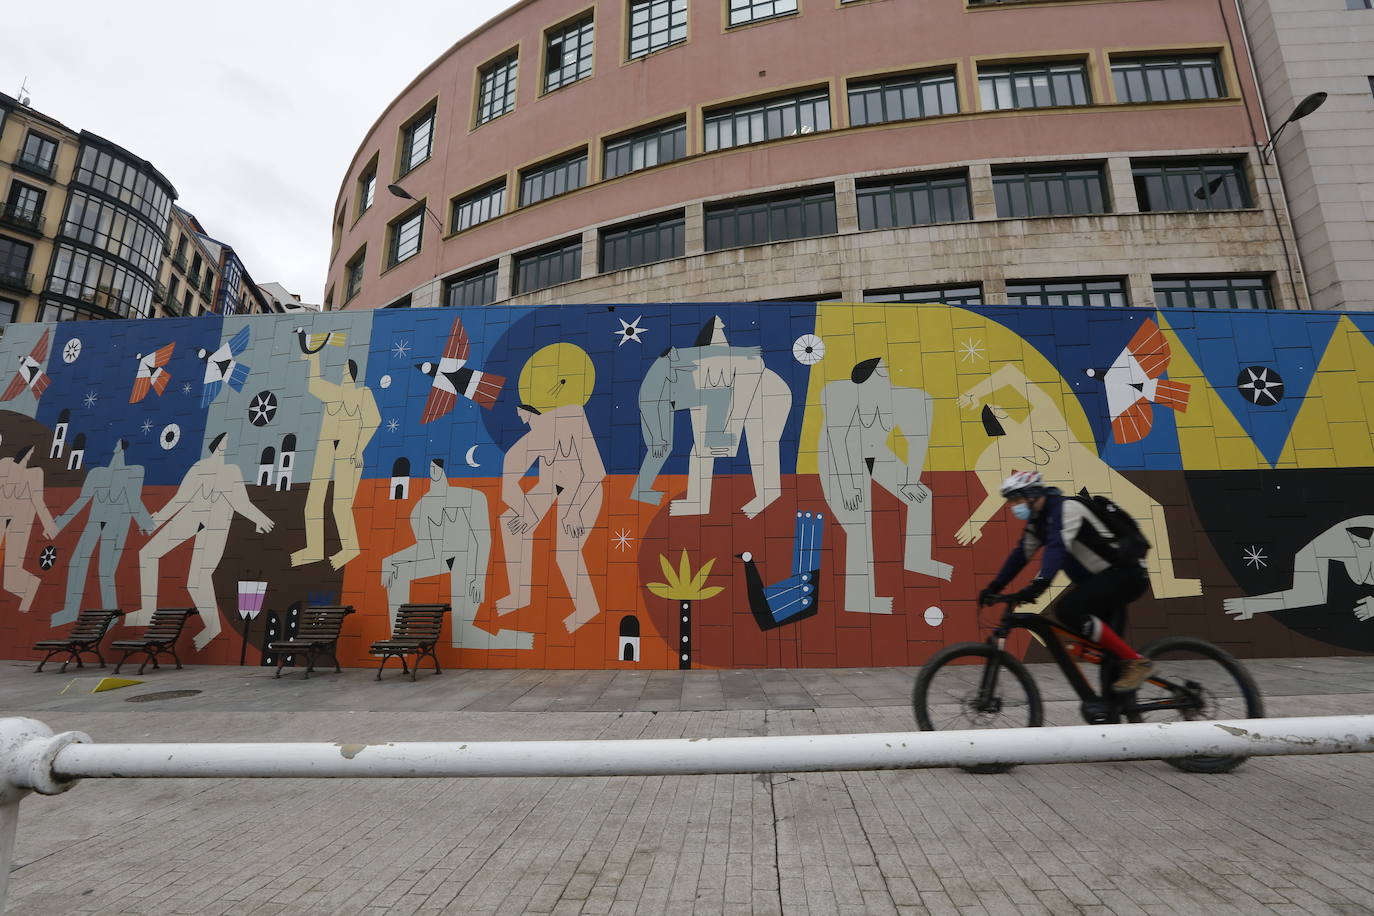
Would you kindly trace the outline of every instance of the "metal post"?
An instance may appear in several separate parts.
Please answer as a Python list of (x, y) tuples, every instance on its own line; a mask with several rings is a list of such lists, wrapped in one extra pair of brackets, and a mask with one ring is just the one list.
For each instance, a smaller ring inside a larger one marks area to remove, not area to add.
[(19, 811), (19, 799), (0, 803), (0, 914), (4, 913), (9, 874), (12, 868)]

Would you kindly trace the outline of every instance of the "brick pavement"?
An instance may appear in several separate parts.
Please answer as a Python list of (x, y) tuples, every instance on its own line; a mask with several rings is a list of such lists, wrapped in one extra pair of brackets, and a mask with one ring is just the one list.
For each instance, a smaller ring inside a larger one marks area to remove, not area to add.
[[(1374, 913), (1374, 755), (1254, 759), (1230, 776), (1189, 776), (1157, 762), (1024, 767), (1004, 776), (976, 777), (949, 770), (675, 777), (446, 780), (89, 780), (61, 796), (24, 802), (10, 892), (11, 914), (435, 914), (444, 913), (1129, 914)], [(31, 674), (27, 663), (0, 663), (1, 714), (31, 715), (58, 729), (85, 729), (98, 740), (311, 740), (346, 741), (673, 737), (887, 731), (909, 729), (911, 669), (694, 672), (571, 672), (461, 671), (377, 684), (366, 671), (275, 681), (262, 669), (198, 668), (149, 674), (144, 685), (95, 695), (58, 693), (69, 676)], [(1300, 659), (1251, 663), (1274, 715), (1364, 713), (1374, 698), (1374, 659)], [(1055, 723), (1074, 722), (1075, 704), (1055, 673), (1036, 666)], [(205, 691), (197, 697), (129, 705), (131, 695), (187, 687)]]

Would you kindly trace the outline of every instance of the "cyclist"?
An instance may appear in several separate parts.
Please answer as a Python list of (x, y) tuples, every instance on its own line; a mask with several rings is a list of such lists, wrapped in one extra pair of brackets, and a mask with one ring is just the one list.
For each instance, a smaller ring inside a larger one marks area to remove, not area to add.
[(1046, 486), (1041, 473), (1034, 471), (1013, 471), (999, 490), (1017, 518), (1027, 523), (1019, 545), (1012, 550), (995, 579), (979, 595), (980, 604), (990, 604), (989, 597), (1000, 593), (1043, 547), (1044, 554), (1038, 575), (1014, 596), (1019, 603), (1035, 603), (1062, 569), (1072, 582), (1054, 604), (1053, 611), (1062, 624), (1097, 643), (1123, 662), (1120, 675), (1112, 685), (1113, 692), (1129, 692), (1138, 688), (1155, 668), (1152, 661), (1132, 649), (1119, 635), (1125, 627), (1127, 605), (1144, 593), (1149, 579), (1141, 561), (1118, 562), (1111, 532), (1082, 501), (1064, 496), (1058, 488)]

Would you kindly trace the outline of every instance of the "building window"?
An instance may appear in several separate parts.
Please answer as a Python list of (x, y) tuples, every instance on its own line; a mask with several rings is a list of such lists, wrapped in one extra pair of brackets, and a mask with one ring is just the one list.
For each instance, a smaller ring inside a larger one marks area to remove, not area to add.
[(152, 309), (153, 285), (120, 262), (65, 244), (59, 244), (54, 254), (48, 288), (51, 293), (88, 303), (108, 313), (124, 317), (140, 318), (150, 316)]
[(791, 194), (762, 200), (725, 204), (707, 208), (705, 214), (706, 250), (710, 251), (832, 234), (837, 232), (834, 190), (828, 187), (824, 190)]
[(1212, 56), (1132, 59), (1113, 63), (1112, 70), (1117, 99), (1121, 102), (1159, 102), (1223, 98), (1225, 89), (1217, 56)]
[(1067, 306), (1124, 307), (1129, 304), (1125, 280), (1120, 278), (1082, 279), (1008, 282), (1006, 287), (1008, 304), (1024, 306)]
[(544, 92), (550, 92), (591, 75), (593, 63), (593, 50), (594, 28), (593, 18), (590, 14), (567, 25), (558, 28), (546, 35)]
[(679, 212), (628, 226), (616, 227), (602, 231), (600, 249), (600, 269), (603, 273), (685, 256), (684, 215)]
[(1268, 278), (1263, 276), (1223, 276), (1155, 277), (1153, 283), (1156, 307), (1274, 309), (1275, 305)]
[(729, 0), (729, 26), (735, 26), (790, 14), (797, 12), (797, 0)]
[(828, 90), (820, 90), (716, 111), (706, 115), (704, 123), (704, 147), (706, 152), (831, 129)]
[(1374, 9), (1374, 0), (1346, 0), (1346, 5), (1348, 10), (1370, 9)]
[(520, 179), (520, 206), (526, 206), (578, 189), (586, 184), (587, 153), (584, 149), (574, 154), (521, 172)]
[(921, 118), (957, 113), (959, 109), (955, 75), (953, 69), (866, 83), (850, 84), (848, 91), (850, 125), (855, 126)]
[(0, 298), (0, 323), (11, 323), (17, 320), (19, 305), (18, 301), (6, 298)]
[(628, 136), (606, 142), (604, 150), (603, 177), (608, 179), (682, 158), (686, 155), (686, 123), (684, 119), (644, 130)]
[(377, 173), (377, 166), (375, 158), (359, 179), (358, 186), (358, 216), (362, 215), (372, 206), (375, 196)]
[(147, 222), (120, 206), (93, 196), (84, 191), (74, 189), (70, 192), (66, 213), (62, 222), (61, 235), (87, 244), (127, 261), (151, 277), (156, 276), (160, 265), (163, 241), (162, 235)]
[(506, 182), (502, 180), (470, 194), (465, 197), (454, 200), (452, 204), (450, 232), (462, 231), (501, 215), (504, 211), (506, 191)]
[(27, 293), (31, 291), (32, 277), (28, 271), (33, 249), (29, 244), (0, 236), (0, 287)]
[(967, 173), (954, 176), (922, 178), (889, 179), (860, 185), (856, 190), (859, 224), (861, 230), (883, 229), (970, 220), (971, 216)]
[(1236, 161), (1157, 162), (1139, 161), (1134, 163), (1132, 169), (1140, 210), (1148, 212), (1159, 211), (1218, 210), (1248, 208), (1252, 205), (1242, 164)]
[(479, 306), (487, 305), (497, 301), (498, 264), (494, 262), (488, 265), (446, 280), (444, 284), (444, 302), (447, 307)]
[(175, 305), (178, 296), (180, 292), (180, 279), (176, 274), (171, 274), (169, 278), (168, 289), (168, 301)]
[(14, 164), (28, 171), (47, 177), (52, 177), (55, 169), (58, 144), (54, 141), (30, 130)]
[(1030, 64), (979, 70), (980, 105), (983, 110), (1001, 110), (1083, 105), (1091, 103), (1085, 65), (1080, 62), (1036, 65)]
[(518, 52), (512, 52), (481, 69), (478, 107), (476, 124), (480, 126), (514, 109), (518, 70)]
[(1067, 215), (1107, 212), (1104, 177), (1101, 167), (1061, 168), (994, 172), (993, 181), (998, 216), (1004, 218)]
[(186, 316), (193, 316), (198, 313), (195, 310), (195, 304), (194, 291), (188, 288), (184, 296), (183, 313)]
[(685, 41), (687, 36), (687, 0), (629, 0), (629, 37), (628, 56), (632, 59), (643, 57), (662, 49)]
[(360, 291), (362, 286), (366, 248), (364, 247), (346, 264), (345, 271), (344, 303), (346, 303), (355, 297)]
[(579, 279), (581, 268), (581, 240), (576, 238), (551, 247), (516, 256), (514, 261), (515, 271), (514, 294), (518, 295)]
[(401, 166), (400, 175), (404, 175), (425, 162), (431, 156), (436, 109), (431, 109), (412, 121), (403, 129), (402, 140)]
[(82, 184), (130, 206), (156, 226), (166, 226), (170, 218), (171, 198), (162, 185), (135, 166), (107, 152), (88, 145), (83, 147), (74, 179), (75, 183)]
[(425, 202), (421, 201), (419, 205), (391, 222), (389, 226), (388, 266), (394, 266), (417, 254), (421, 249)]
[(866, 292), (863, 297), (865, 302), (888, 303), (940, 303), (957, 306), (978, 305), (983, 303), (982, 290), (978, 284), (961, 286), (937, 286), (917, 287), (880, 291)]
[(46, 322), (92, 320), (103, 317), (73, 305), (44, 300), (40, 306), (38, 320)]
[(31, 232), (41, 232), (43, 227), (43, 210), (46, 194), (45, 190), (14, 180), (11, 185), (9, 197), (0, 216), (0, 220), (18, 228)]

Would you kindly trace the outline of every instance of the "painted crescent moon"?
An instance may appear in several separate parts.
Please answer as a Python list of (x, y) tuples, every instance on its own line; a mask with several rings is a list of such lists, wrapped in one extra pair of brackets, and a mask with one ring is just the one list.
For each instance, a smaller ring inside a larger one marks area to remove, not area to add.
[(475, 468), (480, 467), (480, 464), (474, 459), (474, 455), (478, 447), (475, 445), (470, 447), (466, 454), (465, 459), (468, 466)]

